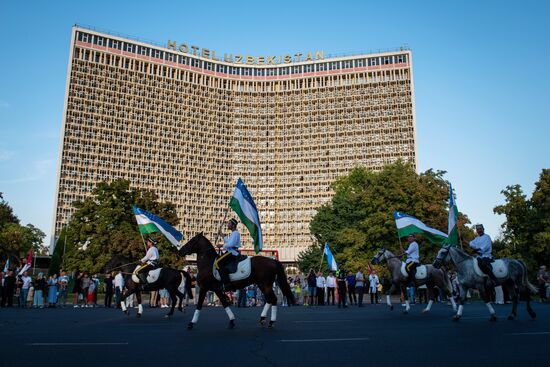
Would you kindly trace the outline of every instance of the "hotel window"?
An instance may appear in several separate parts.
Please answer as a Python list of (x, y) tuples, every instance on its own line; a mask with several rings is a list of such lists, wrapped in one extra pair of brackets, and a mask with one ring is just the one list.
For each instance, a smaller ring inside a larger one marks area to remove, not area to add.
[(343, 61), (343, 67), (341, 68), (346, 69), (352, 68), (352, 61), (350, 60), (346, 61)]
[(200, 64), (199, 60), (195, 59), (190, 59), (190, 65), (193, 67), (200, 67)]
[(308, 64), (310, 65), (304, 65), (304, 71), (305, 73), (309, 73), (314, 71), (314, 65)]
[(204, 68), (207, 70), (212, 71), (213, 69), (213, 64), (210, 62), (204, 62), (203, 65), (204, 63)]
[(152, 57), (156, 58), (163, 59), (164, 55), (164, 51), (156, 50), (153, 49), (152, 52)]
[(216, 65), (217, 71), (217, 72), (222, 73), (227, 73), (226, 66), (224, 65)]
[(176, 55), (173, 54), (168, 52), (165, 52), (165, 58), (164, 58), (166, 61), (175, 62), (176, 58)]
[(135, 45), (127, 43), (125, 43), (124, 46), (124, 51), (132, 53), (136, 52), (135, 51)]
[(256, 68), (258, 69), (254, 69), (254, 75), (257, 76), (264, 76), (265, 74), (265, 70), (260, 68)]
[(385, 65), (390, 64), (392, 63), (391, 56), (386, 56), (384, 57), (383, 58), (383, 64)]
[(380, 64), (379, 59), (380, 58), (369, 58), (368, 61), (369, 66), (376, 66)]
[(277, 69), (275, 68), (271, 68), (267, 69), (267, 75), (269, 76), (273, 76), (277, 75)]
[(396, 60), (396, 63), (405, 63), (406, 61), (406, 55), (402, 55), (404, 54), (395, 56)]
[(250, 69), (248, 68), (243, 68), (242, 71), (243, 69), (243, 74), (241, 75), (246, 76), (250, 76), (251, 74)]
[(94, 37), (94, 41), (93, 43), (97, 45), (102, 46), (104, 45), (104, 38), (102, 37), (96, 36)]
[(187, 64), (187, 58), (183, 56), (179, 55), (178, 58), (178, 63), (181, 64), (185, 64), (183, 65)]
[(78, 40), (87, 43), (91, 42), (90, 41), (91, 36), (90, 35), (86, 33), (78, 32)]
[(323, 64), (317, 64), (317, 71), (326, 71), (327, 69), (327, 64), (325, 63), (321, 63)]
[(302, 71), (302, 67), (300, 66), (293, 66), (292, 69), (292, 74), (300, 74)]
[(279, 75), (288, 75), (289, 73), (289, 67), (284, 67), (279, 69)]
[(365, 65), (365, 59), (357, 59), (359, 60), (355, 60), (355, 67), (364, 67)]
[(119, 49), (120, 51), (121, 47), (121, 42), (114, 40), (109, 40), (108, 43), (109, 48)]

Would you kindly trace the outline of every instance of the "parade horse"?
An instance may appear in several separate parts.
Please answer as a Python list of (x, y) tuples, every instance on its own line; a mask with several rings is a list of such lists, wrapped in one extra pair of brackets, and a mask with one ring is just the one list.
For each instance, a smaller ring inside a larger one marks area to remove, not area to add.
[[(188, 273), (182, 270), (178, 270), (168, 267), (163, 267), (155, 269), (149, 272), (148, 282), (143, 290), (140, 289), (139, 279), (133, 273), (137, 262), (132, 262), (127, 258), (121, 255), (115, 255), (105, 266), (107, 272), (116, 271), (121, 271), (124, 278), (124, 285), (120, 304), (121, 308), (126, 315), (129, 315), (129, 310), (127, 309), (125, 299), (135, 293), (138, 303), (138, 308), (137, 317), (141, 317), (143, 310), (141, 298), (141, 291), (156, 291), (164, 288), (168, 291), (171, 301), (171, 307), (168, 313), (165, 317), (169, 317), (173, 315), (176, 304), (179, 298), (178, 310), (182, 311), (182, 305), (185, 292), (185, 287), (190, 284), (190, 279)], [(153, 274), (153, 278), (149, 277)]]
[[(496, 321), (496, 314), (494, 309), (491, 304), (491, 293), (494, 288), (487, 275), (482, 272), (477, 263), (477, 258), (466, 253), (456, 247), (446, 246), (439, 250), (433, 265), (438, 268), (445, 262), (452, 261), (457, 269), (457, 277), (459, 284), (459, 306), (457, 312), (453, 317), (453, 321), (457, 321), (461, 318), (468, 289), (476, 289), (478, 290), (490, 313), (490, 321)], [(536, 314), (531, 307), (530, 302), (530, 293), (538, 293), (537, 288), (530, 283), (527, 278), (528, 270), (525, 264), (521, 260), (504, 259), (493, 261), (493, 271), (498, 281), (498, 285), (506, 286), (513, 301), (512, 312), (507, 318), (512, 321), (517, 315), (517, 306), (519, 294), (525, 297), (528, 312), (532, 319), (536, 319)]]
[[(456, 305), (452, 293), (452, 286), (449, 277), (445, 271), (428, 264), (429, 265), (418, 265), (415, 278), (415, 284), (417, 287), (425, 284), (427, 286), (429, 301), (425, 309), (421, 313), (429, 312), (433, 304), (435, 298), (434, 293), (434, 286), (437, 286), (450, 300), (454, 309), (456, 310)], [(382, 247), (370, 262), (373, 264), (378, 264), (386, 260), (391, 276), (391, 287), (386, 295), (386, 302), (392, 311), (394, 306), (391, 303), (391, 294), (397, 289), (404, 291), (409, 282), (408, 277), (404, 269), (404, 264), (399, 257), (395, 256), (392, 252)], [(406, 297), (404, 314), (407, 314), (410, 309), (410, 304), (408, 298)]]
[[(230, 302), (222, 289), (222, 283), (214, 276), (214, 263), (218, 254), (209, 240), (200, 232), (177, 251), (182, 257), (191, 254), (197, 254), (197, 284), (200, 288), (197, 305), (192, 319), (188, 325), (188, 329), (192, 329), (197, 322), (202, 308), (207, 291), (213, 291), (220, 300), (229, 318), (229, 328), (235, 327), (235, 317), (230, 308)], [(288, 304), (295, 304), (295, 299), (287, 280), (283, 266), (279, 261), (269, 258), (261, 256), (255, 256), (244, 261), (250, 261), (250, 274), (245, 278), (231, 282), (231, 286), (236, 289), (242, 289), (251, 284), (257, 284), (265, 298), (266, 302), (262, 311), (259, 324), (264, 325), (266, 320), (266, 315), (271, 307), (271, 318), (269, 322), (269, 327), (272, 327), (276, 321), (277, 313), (277, 298), (273, 289), (273, 285), (276, 280), (283, 294), (288, 300)]]

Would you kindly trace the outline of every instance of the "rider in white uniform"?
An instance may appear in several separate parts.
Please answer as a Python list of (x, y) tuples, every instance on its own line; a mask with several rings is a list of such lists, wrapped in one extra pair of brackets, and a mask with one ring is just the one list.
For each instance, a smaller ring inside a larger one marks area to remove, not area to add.
[(153, 238), (148, 238), (146, 242), (148, 249), (146, 255), (140, 260), (141, 266), (136, 269), (135, 273), (140, 280), (142, 290), (147, 283), (147, 272), (157, 267), (160, 256), (159, 257), (159, 252), (156, 246), (156, 242)]
[[(236, 227), (238, 223), (236, 219), (232, 218), (227, 222), (227, 226), (230, 231), (231, 229), (231, 234), (224, 237), (224, 242), (223, 249), (227, 251), (217, 259), (214, 264), (216, 268), (219, 272), (224, 290), (230, 290), (230, 282), (229, 273), (226, 266), (236, 259), (239, 255), (238, 249), (241, 245), (240, 238), (240, 234)], [(222, 245), (217, 245), (218, 248), (222, 247)]]
[(405, 252), (404, 252), (407, 256), (405, 268), (409, 276), (409, 282), (411, 287), (415, 287), (415, 283), (416, 267), (420, 264), (419, 255), (419, 246), (417, 242), (414, 234), (407, 235), (407, 239), (409, 246)]
[(479, 255), (477, 259), (479, 267), (485, 274), (487, 274), (494, 284), (492, 284), (496, 286), (497, 280), (492, 270), (491, 262), (493, 261), (492, 256), (492, 241), (489, 235), (484, 233), (484, 228), (482, 224), (476, 225), (476, 231), (479, 236), (470, 242), (470, 247), (478, 251)]

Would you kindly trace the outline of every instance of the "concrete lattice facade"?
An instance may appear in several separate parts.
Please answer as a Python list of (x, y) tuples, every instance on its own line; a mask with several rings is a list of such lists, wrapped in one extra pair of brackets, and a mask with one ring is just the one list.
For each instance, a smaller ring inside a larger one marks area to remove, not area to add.
[[(317, 207), (331, 199), (330, 183), (359, 163), (377, 171), (387, 164), (401, 158), (416, 164), (414, 100), (411, 54), (409, 50), (292, 63), (288, 65), (237, 65), (182, 53), (169, 49), (82, 28), (74, 27), (70, 54), (57, 189), (54, 230), (57, 235), (73, 210), (71, 202), (86, 198), (96, 183), (117, 178), (129, 179), (133, 186), (155, 190), (162, 200), (175, 202), (180, 217), (185, 218), (179, 228), (187, 238), (202, 230), (211, 237), (216, 232), (238, 176), (242, 177), (257, 202), (264, 233), (265, 248), (278, 250), (281, 261), (291, 261), (313, 242), (309, 232), (309, 223)], [(250, 237), (243, 233), (243, 244), (251, 246)]]

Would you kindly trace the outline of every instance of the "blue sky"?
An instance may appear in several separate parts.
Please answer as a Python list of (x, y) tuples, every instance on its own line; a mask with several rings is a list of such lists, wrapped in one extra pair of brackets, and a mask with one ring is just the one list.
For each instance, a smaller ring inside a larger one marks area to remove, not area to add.
[(24, 224), (33, 223), (49, 235), (51, 231), (64, 97), (67, 72), (71, 27), (75, 23), (92, 26), (165, 44), (170, 39), (224, 52), (257, 55), (277, 55), (302, 51), (324, 50), (326, 54), (363, 51), (398, 47), (405, 44), (412, 48), (413, 52), (419, 170), (423, 171), (430, 168), (445, 170), (456, 191), (459, 210), (468, 214), (473, 222), (483, 222), (489, 234), (496, 238), (504, 218), (494, 215), (491, 209), (504, 201), (500, 191), (510, 184), (521, 184), (525, 192), (530, 195), (542, 169), (550, 167), (550, 120), (548, 110), (550, 102), (550, 25), (550, 1), (354, 1), (198, 2), (138, 1), (124, 2), (96, 1), (45, 1), (5, 2), (0, 12), (0, 190)]

